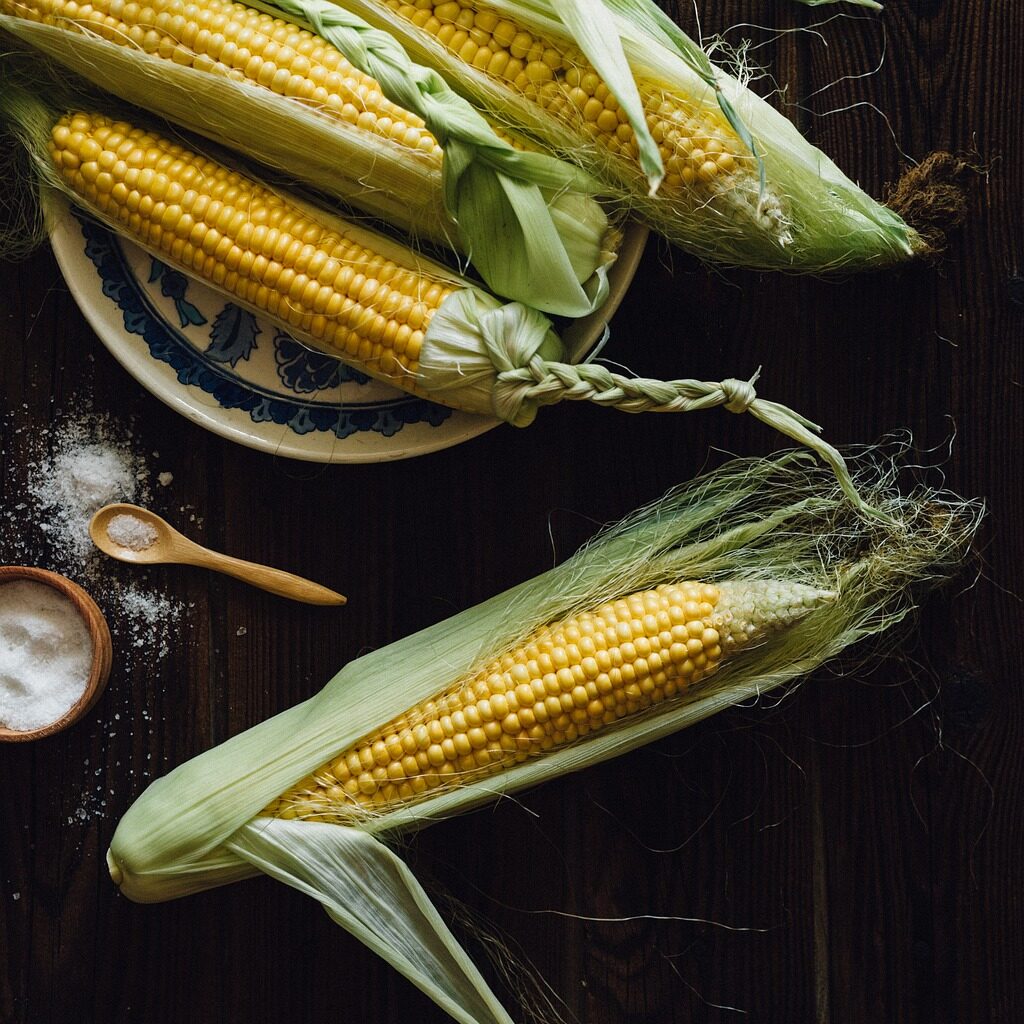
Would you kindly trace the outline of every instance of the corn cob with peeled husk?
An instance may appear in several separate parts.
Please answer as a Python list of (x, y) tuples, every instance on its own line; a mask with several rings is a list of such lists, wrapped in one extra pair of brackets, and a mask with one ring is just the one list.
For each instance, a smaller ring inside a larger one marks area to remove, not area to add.
[(392, 40), (374, 68), (404, 84), (405, 110), (382, 95), (380, 84), (351, 64), (337, 49), (305, 30), (230, 0), (124, 2), (120, 0), (0, 0), (0, 30), (8, 31), (104, 89), (244, 153), (421, 238), (454, 246), (466, 254), (492, 290), (554, 314), (577, 317), (600, 307), (607, 295), (607, 269), (614, 257), (618, 231), (590, 193), (597, 187), (584, 173), (515, 139), (501, 137), (435, 73), (415, 66)]
[(905, 618), (922, 586), (950, 574), (969, 547), (981, 508), (923, 488), (904, 498), (895, 491), (892, 453), (869, 451), (855, 456), (856, 482), (886, 519), (862, 517), (807, 453), (735, 462), (692, 482), (602, 535), (562, 565), (477, 606), (348, 664), (318, 695), (177, 768), (150, 786), (118, 823), (107, 858), (111, 874), (126, 896), (143, 903), (173, 898), (264, 872), (314, 897), (325, 910), (465, 1024), (511, 1020), (406, 867), (383, 843), (388, 838), (635, 748), (804, 675), (857, 641), (877, 635)]
[(444, 267), (399, 244), (269, 188), (243, 174), (144, 128), (85, 110), (60, 112), (10, 79), (0, 99), (0, 115), (21, 136), (42, 182), (179, 270), (193, 274), (243, 306), (282, 324), (295, 338), (395, 386), (467, 412), (492, 415), (521, 427), (530, 423), (540, 407), (566, 399), (585, 400), (631, 412), (683, 412), (723, 405), (732, 412), (747, 412), (817, 452), (833, 468), (851, 500), (862, 504), (838, 452), (818, 437), (815, 425), (783, 406), (758, 398), (751, 382), (729, 379), (719, 382), (630, 378), (596, 364), (571, 365), (549, 319), (530, 306), (503, 302)]
[(760, 268), (820, 271), (877, 268), (930, 251), (930, 244), (894, 210), (876, 203), (798, 132), (790, 122), (735, 79), (713, 66), (704, 51), (648, 0), (361, 0), (252, 0), (261, 6), (300, 20), (344, 50), (354, 16), (394, 35), (416, 60), (435, 68), (490, 116), (545, 143), (552, 150), (578, 162), (639, 218), (671, 240), (707, 260)]

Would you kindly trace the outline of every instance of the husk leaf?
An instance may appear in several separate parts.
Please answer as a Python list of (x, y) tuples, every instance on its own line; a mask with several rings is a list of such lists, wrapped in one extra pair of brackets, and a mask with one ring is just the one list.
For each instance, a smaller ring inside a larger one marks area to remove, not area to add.
[(649, 184), (649, 194), (655, 195), (666, 173), (660, 152), (648, 125), (639, 92), (609, 10), (604, 5), (586, 0), (557, 0), (552, 6), (552, 12), (569, 36), (575, 41), (626, 113), (637, 142), (639, 162)]
[[(152, 784), (120, 820), (107, 857), (124, 894), (141, 901), (167, 899), (231, 880), (257, 868), (319, 899), (332, 915), (417, 982), (425, 957), (447, 964), (437, 976), (443, 994), (424, 987), (461, 1021), (504, 1020), (418, 888), (384, 850), (353, 835), (406, 831), (618, 755), (804, 675), (858, 641), (881, 634), (909, 614), (922, 587), (949, 575), (965, 555), (982, 511), (980, 505), (920, 487), (903, 497), (895, 487), (900, 451), (865, 450), (854, 457), (858, 485), (887, 516), (887, 524), (858, 515), (826, 472), (803, 453), (787, 453), (768, 460), (737, 460), (680, 488), (606, 532), (560, 566), (438, 624), (351, 662), (314, 697), (199, 756)], [(440, 792), (346, 827), (306, 821), (271, 821), (257, 816), (280, 793), (381, 725), (516, 645), (540, 626), (638, 589), (683, 580), (781, 579), (833, 590), (836, 596), (790, 628), (733, 659), (688, 697), (477, 782)], [(399, 922), (382, 938), (373, 919), (376, 900)], [(360, 880), (359, 864), (388, 876)], [(425, 948), (410, 952), (403, 929)]]
[(392, 965), (461, 1024), (511, 1024), (511, 1020), (405, 863), (373, 836), (353, 828), (281, 820), (259, 819), (246, 824), (228, 840), (229, 848), (249, 864), (319, 901), (332, 919)]

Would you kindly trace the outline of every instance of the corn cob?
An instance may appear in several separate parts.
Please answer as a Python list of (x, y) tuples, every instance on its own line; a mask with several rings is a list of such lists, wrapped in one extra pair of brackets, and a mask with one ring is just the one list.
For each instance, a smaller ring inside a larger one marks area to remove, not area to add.
[[(604, 275), (621, 237), (597, 201), (578, 192), (579, 171), (538, 152), (536, 147), (503, 129), (495, 131), (450, 90), (434, 98), (433, 116), (452, 144), (461, 144), (467, 131), (482, 145), (494, 145), (500, 166), (484, 173), (508, 177), (517, 187), (480, 190), (487, 198), (470, 206), (458, 182), (467, 169), (464, 150), (456, 161), (461, 170), (450, 170), (443, 158), (444, 151), (421, 117), (384, 97), (377, 81), (353, 66), (334, 46), (293, 24), (229, 0), (153, 0), (153, 4), (117, 0), (0, 0), (0, 27), (9, 29), (109, 90), (275, 166), (371, 214), (432, 241), (460, 248), (494, 290), (559, 315), (580, 316), (592, 311), (608, 294)], [(510, 232), (505, 253), (493, 242), (498, 222), (503, 230), (520, 220), (521, 235), (538, 234), (537, 242), (524, 241)], [(462, 132), (450, 130), (442, 115), (448, 95)], [(530, 164), (504, 158), (529, 150)], [(195, 102), (181, 100), (194, 89), (203, 90)], [(531, 177), (544, 175), (544, 188), (533, 187)], [(530, 269), (546, 286), (530, 285)], [(260, 124), (271, 114), (275, 118), (264, 131)], [(258, 94), (274, 94), (276, 107)], [(179, 88), (156, 87), (163, 79)]]
[[(724, 405), (732, 412), (747, 412), (814, 449), (832, 467), (852, 500), (863, 508), (839, 453), (816, 437), (814, 425), (785, 407), (758, 399), (751, 382), (655, 381), (616, 374), (599, 365), (564, 363), (561, 343), (546, 316), (520, 303), (505, 304), (449, 271), (384, 238), (286, 198), (232, 170), (153, 133), (99, 114), (74, 113), (49, 121), (46, 106), (14, 88), (0, 100), (21, 129), (43, 177), (107, 223), (240, 302), (286, 325), (294, 336), (399, 387), (468, 412), (492, 414), (517, 425), (530, 424), (540, 406), (565, 399), (587, 400), (629, 411), (683, 412)], [(37, 132), (48, 123), (45, 155)]]
[[(874, 449), (865, 454), (857, 481), (891, 517), (893, 529), (859, 516), (825, 474), (801, 453), (737, 462), (697, 479), (595, 539), (567, 562), (428, 629), (360, 656), (311, 698), (201, 754), (150, 785), (120, 820), (107, 855), (109, 873), (124, 895), (140, 903), (169, 899), (264, 873), (315, 898), (333, 919), (382, 956), (462, 1024), (512, 1024), (410, 871), (379, 837), (393, 837), (636, 749), (737, 703), (755, 704), (761, 694), (806, 674), (847, 647), (896, 625), (918, 602), (920, 584), (934, 584), (965, 556), (978, 523), (981, 507), (921, 488), (904, 498), (891, 487), (899, 466)], [(493, 730), (501, 713), (501, 736), (517, 741), (490, 751), (470, 729)], [(565, 671), (611, 690), (576, 699)], [(522, 722), (527, 707), (548, 735), (530, 737)], [(488, 763), (458, 762), (466, 743)], [(542, 722), (550, 684), (560, 706)], [(636, 678), (616, 687), (612, 671), (628, 677), (630, 667)], [(524, 730), (532, 746), (518, 745)]]
[(690, 581), (639, 592), (540, 629), (519, 646), (429, 701), (416, 706), (345, 751), (274, 801), (264, 812), (268, 816), (348, 823), (362, 814), (381, 813), (431, 792), (476, 781), (551, 750), (556, 750), (632, 716), (679, 698), (716, 671), (727, 657), (800, 619), (835, 594), (799, 584), (771, 581), (708, 584)]
[[(0, 0), (0, 13), (97, 37), (112, 43), (132, 47), (182, 66), (258, 85), (313, 108), (326, 117), (343, 122), (405, 149), (409, 160), (414, 153), (439, 170), (444, 151), (420, 117), (383, 97), (378, 82), (352, 65), (341, 52), (311, 32), (232, 0), (205, 0), (187, 4), (182, 0), (149, 0), (145, 3), (105, 0), (79, 4), (76, 0)], [(517, 149), (534, 151), (537, 147), (498, 124), (491, 125), (496, 135)]]
[(402, 387), (415, 391), (418, 356), (430, 318), (455, 287), (453, 280), (418, 271), (412, 258), (403, 266), (367, 249), (355, 232), (335, 231), (311, 218), (268, 189), (167, 139), (100, 115), (80, 113), (63, 117), (52, 130), (51, 155), (70, 189), (107, 218), (125, 227), (132, 237), (260, 311), (276, 317), (329, 350)]
[[(344, 9), (395, 35), (416, 59), (435, 68), (491, 115), (531, 135), (592, 173), (639, 218), (671, 240), (706, 259), (755, 267), (819, 270), (874, 267), (904, 260), (929, 248), (921, 236), (896, 213), (872, 200), (797, 132), (791, 123), (735, 80), (712, 66), (706, 55), (650, 2), (596, 4), (594, 10), (620, 38), (625, 61), (619, 68), (598, 69), (562, 19), (567, 9), (582, 11), (581, 5), (544, 0), (339, 0)], [(330, 38), (332, 5), (324, 0), (260, 0), (265, 6), (285, 10), (301, 9), (318, 33)], [(662, 165), (663, 181), (650, 170), (652, 159)]]
[(420, 118), (382, 97), (378, 83), (352, 66), (334, 47), (305, 30), (230, 0), (205, 0), (187, 4), (182, 0), (147, 0), (127, 3), (122, 0), (96, 0), (80, 3), (75, 0), (0, 0), (0, 13), (96, 36), (185, 66), (255, 84), (315, 108), (325, 116), (375, 134), (440, 167), (443, 152)]

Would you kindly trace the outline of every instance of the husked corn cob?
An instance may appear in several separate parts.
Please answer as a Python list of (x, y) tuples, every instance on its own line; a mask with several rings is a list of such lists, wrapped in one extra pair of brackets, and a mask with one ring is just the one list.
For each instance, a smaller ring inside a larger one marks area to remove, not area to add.
[(430, 317), (456, 286), (419, 270), (411, 253), (407, 266), (369, 250), (359, 238), (317, 221), (275, 193), (241, 175), (157, 135), (98, 114), (78, 113), (61, 118), (52, 131), (51, 156), (68, 186), (107, 218), (120, 224), (133, 236), (248, 304), (287, 322), (329, 349), (404, 388), (414, 389), (418, 355)]
[(883, 205), (872, 199), (779, 113), (737, 79), (712, 65), (709, 55), (650, 0), (588, 5), (542, 0), (260, 0), (276, 9), (295, 13), (342, 48), (338, 7), (392, 34), (420, 62), (432, 67), (493, 117), (537, 139), (590, 173), (634, 216), (685, 249), (711, 261), (755, 268), (816, 272), (882, 267), (934, 248), (898, 211), (917, 217), (915, 199), (939, 186), (940, 173), (929, 175)]
[(690, 581), (641, 591), (541, 629), (516, 648), (422, 705), (418, 705), (341, 754), (273, 802), (264, 813), (270, 816), (334, 821), (382, 811), (440, 788), (470, 782), (559, 747), (680, 696), (718, 669), (725, 658), (774, 630), (790, 625), (817, 605), (834, 598), (830, 592), (786, 582), (727, 582), (712, 584)]
[(384, 98), (376, 81), (354, 67), (337, 49), (307, 31), (231, 0), (145, 0), (95, 0), (91, 3), (74, 0), (0, 0), (0, 13), (95, 35), (111, 42), (137, 48), (180, 65), (249, 82), (307, 104), (328, 116), (390, 141), (441, 166), (442, 149), (417, 116)]
[[(376, 0), (445, 47), (450, 54), (533, 103), (580, 137), (641, 174), (636, 136), (617, 100), (577, 46), (568, 41), (543, 37), (477, 0)], [(680, 202), (691, 208), (713, 201), (720, 210), (756, 220), (762, 228), (776, 230), (785, 244), (784, 214), (774, 195), (762, 196), (756, 160), (719, 110), (669, 90), (656, 82), (636, 76), (646, 122), (661, 154), (665, 172), (659, 193), (665, 200)]]
[(378, 647), (343, 667), (317, 694), (154, 780), (120, 820), (106, 856), (111, 878), (129, 900), (152, 904), (264, 873), (316, 900), (336, 923), (384, 957), (461, 1024), (510, 1024), (524, 1015), (503, 1010), (389, 839), (626, 753), (738, 704), (748, 705), (900, 622), (919, 602), (922, 587), (954, 572), (968, 552), (983, 510), (980, 505), (919, 487), (907, 497), (893, 489), (898, 466), (876, 449), (865, 451), (859, 480), (894, 517), (892, 528), (858, 514), (819, 469), (793, 453), (729, 464), (667, 495), (594, 540), (564, 564), (393, 644)]

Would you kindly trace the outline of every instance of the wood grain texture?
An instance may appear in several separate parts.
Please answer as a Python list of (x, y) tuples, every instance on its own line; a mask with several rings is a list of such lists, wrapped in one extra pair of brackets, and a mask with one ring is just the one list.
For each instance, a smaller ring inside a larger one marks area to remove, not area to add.
[[(709, 270), (653, 242), (615, 324), (609, 355), (643, 373), (718, 379), (764, 367), (759, 391), (824, 423), (830, 441), (855, 444), (907, 429), (923, 462), (940, 462), (948, 487), (989, 501), (977, 563), (959, 584), (929, 598), (895, 656), (837, 677), (822, 671), (786, 698), (731, 711), (632, 755), (426, 831), (409, 841), (405, 855), (432, 892), (450, 894), (454, 914), (485, 923), (542, 972), (569, 1019), (595, 1024), (868, 1024), (1014, 1024), (1024, 1018), (1024, 821), (1019, 793), (1024, 777), (1024, 611), (1018, 596), (1024, 561), (1024, 106), (1021, 102), (1024, 8), (1014, 0), (889, 0), (884, 16), (836, 18), (839, 7), (808, 9), (778, 0), (698, 0), (705, 35), (742, 23), (821, 32), (752, 33), (790, 114), (860, 184), (879, 196), (907, 162), (937, 148), (975, 152), (986, 169), (944, 263), (829, 281)], [(47, 251), (0, 276), (0, 386), (3, 392), (0, 501), (9, 508), (25, 493), (24, 438), (89, 403), (131, 424), (139, 451), (159, 450), (175, 481), (154, 506), (173, 520), (185, 506), (202, 518), (188, 530), (202, 544), (310, 577), (349, 595), (345, 609), (301, 607), (192, 568), (155, 567), (148, 579), (188, 608), (167, 658), (121, 660), (94, 715), (63, 735), (0, 752), (0, 1020), (3, 1024), (324, 1020), (443, 1022), (445, 1015), (297, 894), (263, 879), (157, 906), (130, 905), (110, 884), (102, 858), (118, 818), (154, 776), (316, 691), (347, 660), (473, 604), (564, 557), (597, 529), (724, 457), (721, 452), (768, 453), (778, 442), (763, 425), (719, 410), (686, 417), (631, 417), (566, 405), (545, 411), (528, 431), (500, 428), (455, 449), (392, 465), (312, 467), (245, 450), (198, 430), (140, 389), (101, 347), (76, 310)], [(19, 529), (42, 566), (54, 557), (36, 523)], [(684, 2), (665, 8), (692, 30), (695, 9)], [(128, 626), (111, 616), (116, 643)]]

